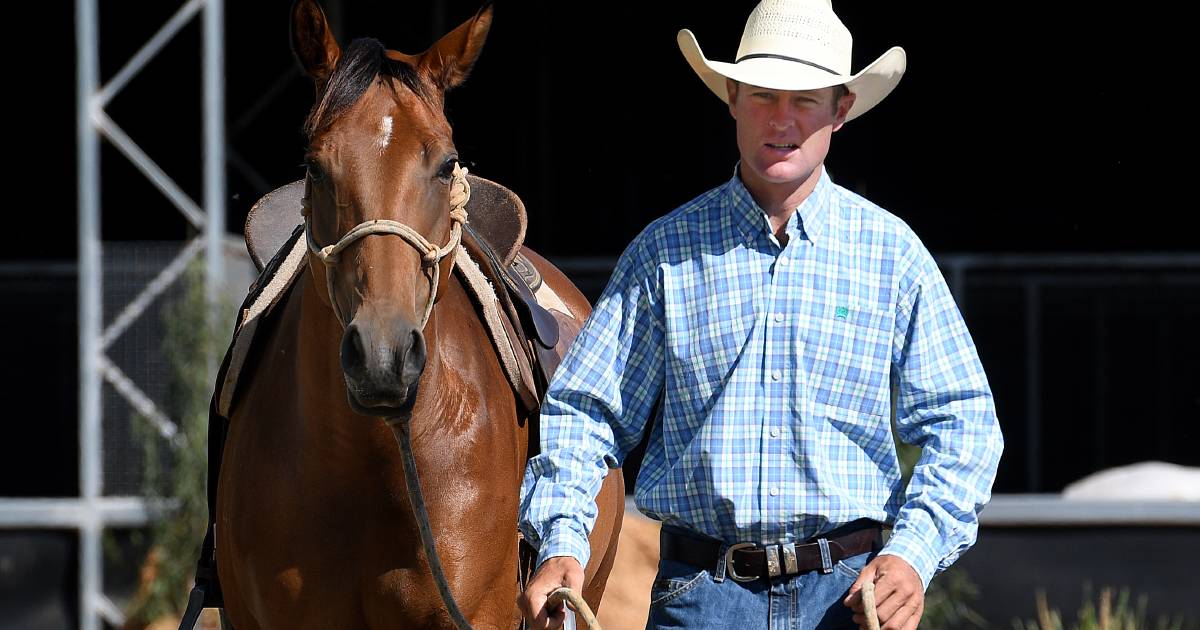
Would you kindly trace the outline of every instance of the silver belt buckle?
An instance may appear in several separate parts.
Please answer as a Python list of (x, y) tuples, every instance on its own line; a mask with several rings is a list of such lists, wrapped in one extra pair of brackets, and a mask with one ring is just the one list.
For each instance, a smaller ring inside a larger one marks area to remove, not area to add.
[(732, 554), (739, 549), (752, 548), (756, 546), (754, 543), (743, 542), (734, 544), (727, 548), (724, 559), (726, 566), (726, 572), (734, 581), (741, 582), (747, 582), (757, 580), (760, 576), (741, 576), (735, 571)]
[(798, 573), (798, 560), (796, 552), (795, 544), (790, 542), (782, 545), (782, 550), (784, 562), (784, 572), (788, 575), (794, 575)]
[(780, 549), (779, 545), (769, 545), (765, 547), (766, 557), (766, 564), (769, 577), (779, 577), (781, 573), (780, 557), (779, 553)]

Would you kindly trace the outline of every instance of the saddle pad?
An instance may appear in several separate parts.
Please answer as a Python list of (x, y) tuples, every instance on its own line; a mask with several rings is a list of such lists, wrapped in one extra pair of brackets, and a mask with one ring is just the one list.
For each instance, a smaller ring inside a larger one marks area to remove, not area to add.
[(258, 295), (251, 300), (249, 306), (244, 306), (239, 316), (229, 351), (230, 355), (229, 363), (220, 387), (218, 413), (225, 418), (229, 418), (238, 377), (251, 349), (258, 325), (281, 299), (306, 266), (307, 242), (299, 236), (303, 229), (294, 230), (288, 249), (279, 251), (272, 263), (281, 257), (277, 264), (269, 264), (251, 289), (251, 293), (260, 288)]
[[(251, 288), (251, 296), (240, 313), (229, 351), (229, 362), (219, 385), (217, 411), (220, 416), (229, 419), (241, 371), (250, 355), (259, 324), (267, 318), (305, 268), (307, 261), (307, 243), (300, 235), (303, 229), (297, 229)], [(536, 407), (537, 399), (531, 366), (514, 344), (520, 343), (505, 326), (495, 290), (464, 247), (459, 246), (455, 259), (454, 270), (476, 306), (507, 378), (522, 403)], [(537, 300), (542, 306), (571, 316), (570, 310), (547, 284), (541, 283), (536, 293)], [(523, 265), (533, 266), (522, 256), (518, 256)]]
[[(471, 198), (467, 208), (469, 225), (479, 233), (497, 253), (506, 266), (511, 264), (517, 256), (524, 239), (527, 227), (527, 215), (524, 205), (516, 194), (499, 184), (468, 173), (468, 182), (471, 187)], [(304, 179), (280, 187), (263, 197), (250, 209), (245, 226), (245, 236), (247, 248), (256, 267), (261, 270), (283, 244), (295, 226), (302, 222), (301, 203), (304, 193)]]

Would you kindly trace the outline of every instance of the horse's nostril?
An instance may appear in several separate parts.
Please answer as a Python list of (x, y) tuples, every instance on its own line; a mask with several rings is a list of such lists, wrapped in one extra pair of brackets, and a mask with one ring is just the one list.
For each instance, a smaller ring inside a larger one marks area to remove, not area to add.
[(364, 367), (365, 352), (362, 346), (362, 338), (357, 326), (353, 323), (346, 328), (342, 341), (340, 351), (340, 358), (343, 370), (349, 373), (355, 373), (361, 371)]
[(423, 336), (419, 330), (413, 330), (406, 348), (402, 349), (398, 362), (400, 381), (406, 385), (414, 383), (419, 379), (424, 367), (426, 358), (426, 351)]

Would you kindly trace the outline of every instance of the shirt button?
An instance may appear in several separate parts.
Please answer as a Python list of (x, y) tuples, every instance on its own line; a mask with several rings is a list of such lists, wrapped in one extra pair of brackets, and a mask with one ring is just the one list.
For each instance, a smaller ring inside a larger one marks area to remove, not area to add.
[(782, 379), (782, 374), (780, 370), (776, 369), (771, 374), (771, 379), (774, 381), (778, 381)]
[(771, 496), (777, 496), (779, 493), (779, 489), (776, 487), (772, 487), (769, 492)]
[(778, 437), (780, 433), (779, 429), (777, 428), (771, 428), (770, 433), (771, 437)]
[(774, 321), (777, 322), (783, 322), (785, 317), (783, 313), (776, 313), (774, 316)]

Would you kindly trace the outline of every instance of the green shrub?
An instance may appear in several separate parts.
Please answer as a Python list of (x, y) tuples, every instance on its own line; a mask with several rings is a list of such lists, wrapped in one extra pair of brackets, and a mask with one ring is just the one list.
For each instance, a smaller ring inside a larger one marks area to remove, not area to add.
[[(1135, 607), (1130, 605), (1130, 594), (1128, 589), (1120, 589), (1114, 605), (1112, 589), (1107, 587), (1101, 590), (1098, 600), (1094, 602), (1089, 587), (1085, 587), (1085, 596), (1076, 620), (1068, 627), (1072, 630), (1184, 630), (1184, 618), (1180, 615), (1172, 619), (1162, 615), (1152, 624), (1146, 619), (1147, 595), (1139, 596)], [(1050, 607), (1044, 591), (1039, 591), (1036, 595), (1038, 619), (1025, 621), (1013, 620), (1015, 630), (1064, 630), (1068, 628), (1058, 610)]]

